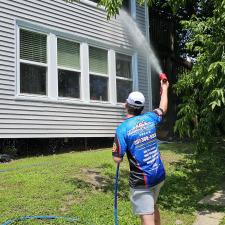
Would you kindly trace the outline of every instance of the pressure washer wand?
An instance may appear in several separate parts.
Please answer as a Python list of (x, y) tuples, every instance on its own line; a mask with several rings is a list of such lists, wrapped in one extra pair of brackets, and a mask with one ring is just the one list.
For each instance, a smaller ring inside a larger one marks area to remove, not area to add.
[(117, 166), (116, 171), (115, 182), (114, 197), (114, 219), (115, 225), (118, 225), (118, 217), (117, 202), (118, 187), (119, 175), (119, 169), (120, 163), (118, 163)]
[[(166, 83), (168, 80), (167, 75), (164, 73), (160, 73), (159, 77), (160, 81), (163, 81), (161, 82)], [(160, 96), (162, 93), (162, 88), (160, 88)]]

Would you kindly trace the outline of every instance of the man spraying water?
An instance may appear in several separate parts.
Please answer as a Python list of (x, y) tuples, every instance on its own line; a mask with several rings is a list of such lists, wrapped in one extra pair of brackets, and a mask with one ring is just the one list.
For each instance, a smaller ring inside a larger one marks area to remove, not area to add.
[(165, 172), (163, 164), (161, 160), (156, 137), (156, 125), (161, 121), (167, 110), (168, 102), (168, 95), (167, 95), (169, 84), (166, 76), (160, 76), (161, 82), (161, 98), (159, 107), (151, 112), (141, 114), (144, 108), (145, 98), (141, 92), (133, 92), (129, 94), (125, 106), (127, 113), (126, 120), (120, 125), (118, 127), (116, 131), (112, 154), (114, 161), (118, 164), (122, 161), (126, 152), (129, 161), (130, 169), (129, 183), (130, 187), (130, 198), (133, 208), (134, 213), (140, 216), (141, 222), (142, 225), (160, 225), (160, 215), (156, 204), (160, 189), (162, 187), (165, 177)]

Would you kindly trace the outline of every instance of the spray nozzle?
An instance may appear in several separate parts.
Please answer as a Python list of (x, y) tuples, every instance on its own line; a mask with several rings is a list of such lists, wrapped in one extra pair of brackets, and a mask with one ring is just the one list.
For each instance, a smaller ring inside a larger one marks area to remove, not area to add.
[(164, 83), (168, 81), (167, 77), (165, 73), (160, 73), (159, 77), (161, 81), (162, 80)]

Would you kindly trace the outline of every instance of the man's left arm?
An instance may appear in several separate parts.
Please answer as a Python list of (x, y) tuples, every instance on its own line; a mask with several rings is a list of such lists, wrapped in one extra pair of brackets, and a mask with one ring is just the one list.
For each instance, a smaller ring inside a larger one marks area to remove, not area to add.
[(126, 151), (127, 147), (126, 141), (125, 140), (122, 134), (119, 133), (117, 129), (117, 132), (115, 136), (113, 145), (112, 154), (114, 162), (118, 164), (119, 163), (123, 160), (123, 157)]

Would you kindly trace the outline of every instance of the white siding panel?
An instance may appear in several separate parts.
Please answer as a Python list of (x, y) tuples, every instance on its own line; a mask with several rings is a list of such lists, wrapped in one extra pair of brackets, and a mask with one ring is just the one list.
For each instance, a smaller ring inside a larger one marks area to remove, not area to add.
[[(94, 103), (86, 104), (82, 102), (70, 102), (50, 101), (43, 98), (38, 101), (30, 99), (23, 100), (15, 98), (16, 62), (16, 20), (23, 20), (32, 23), (57, 31), (77, 37), (91, 43), (103, 43), (116, 48), (123, 48), (132, 50), (132, 46), (121, 26), (116, 19), (106, 21), (106, 12), (93, 6), (77, 2), (72, 3), (67, 3), (63, 0), (0, 0), (0, 81), (0, 138), (26, 138), (73, 137), (113, 137), (116, 127), (124, 119), (124, 108), (117, 106), (111, 106), (107, 104)], [(146, 87), (146, 76), (145, 63), (139, 58), (140, 87), (143, 91)], [(141, 28), (145, 28), (143, 17), (144, 9), (141, 7), (137, 7), (137, 20)]]
[(3, 52), (6, 54), (3, 55), (0, 51), (0, 60), (3, 61), (7, 62), (11, 62), (15, 63), (15, 58), (14, 57), (15, 55), (10, 53), (10, 54), (6, 52)]
[(8, 82), (9, 84), (13, 82), (14, 82), (14, 77), (11, 77), (7, 75), (1, 74), (0, 75), (0, 80), (3, 82)]
[(9, 90), (14, 91), (15, 87), (14, 89), (14, 85), (10, 84), (11, 85), (8, 84), (6, 85), (1, 82), (0, 83), (0, 89), (7, 90), (11, 91)]
[[(86, 16), (87, 10), (87, 8), (84, 12), (84, 4), (82, 8), (71, 11), (71, 6), (69, 9), (64, 7), (63, 8), (64, 4), (58, 5), (59, 8), (60, 6), (60, 12), (59, 10), (56, 14), (55, 7), (55, 6), (49, 4), (49, 2), (39, 1), (38, 8), (40, 11), (41, 9), (42, 14), (47, 15), (52, 14), (51, 18), (59, 19), (64, 18), (64, 21), (71, 22), (71, 17), (74, 17), (75, 14), (79, 14), (79, 18), (78, 16), (75, 22), (78, 23), (83, 23), (85, 22), (88, 27), (92, 26), (96, 26), (98, 28), (102, 29), (102, 26), (108, 25), (108, 29), (114, 31), (115, 27), (113, 26), (112, 22), (107, 21), (106, 18), (105, 13), (102, 13), (102, 18), (98, 11), (95, 11), (95, 8), (89, 8), (89, 16), (88, 21)], [(37, 3), (34, 4), (33, 1), (27, 1), (23, 3), (28, 7), (37, 7)], [(93, 16), (97, 17), (102, 19), (103, 20), (99, 20), (96, 24), (96, 20)], [(113, 20), (118, 27), (119, 23), (114, 20)], [(123, 28), (120, 28), (121, 32)], [(117, 28), (119, 31), (119, 27)]]
[(12, 117), (11, 115), (5, 114), (0, 114), (0, 123), (3, 124), (40, 124), (65, 125), (91, 125), (89, 124), (95, 125), (99, 125), (99, 122), (104, 122), (104, 124), (111, 125), (116, 125), (118, 124), (118, 120), (110, 118), (110, 121), (109, 118), (95, 118), (94, 122), (93, 123), (92, 118), (83, 118), (65, 117), (67, 118), (61, 117), (55, 117), (50, 120), (46, 117), (33, 115), (31, 116), (26, 116), (26, 118), (25, 119), (20, 116), (22, 115), (15, 115)]
[(14, 28), (13, 20), (12, 20), (9, 22), (5, 21), (4, 19), (4, 22), (2, 17), (0, 20), (0, 26), (2, 31), (3, 29), (7, 32), (12, 32), (12, 31)]
[(15, 80), (15, 75), (13, 71), (6, 71), (2, 69), (0, 69), (0, 77), (3, 77), (3, 79)]
[(9, 65), (11, 64), (7, 65), (4, 65), (4, 63), (2, 60), (0, 63), (0, 72), (1, 70), (4, 71), (15, 71), (15, 66), (13, 65)]
[[(10, 101), (14, 100), (14, 96), (12, 96), (0, 95), (1, 99), (4, 98), (4, 100)], [(1, 108), (0, 106), (0, 112), (2, 107), (3, 108), (6, 106), (2, 106)]]
[[(63, 20), (59, 20), (56, 22), (52, 22), (52, 20), (47, 16), (43, 16), (43, 18), (40, 18), (36, 21), (41, 24), (53, 27), (56, 29), (62, 29), (62, 27), (67, 27), (67, 31), (72, 32), (72, 33), (80, 36), (85, 37), (89, 36), (89, 38), (94, 38), (99, 40), (108, 41), (106, 42), (113, 44), (118, 45), (122, 42), (122, 37), (123, 36), (119, 37), (114, 33), (108, 33), (103, 27), (102, 29), (97, 31), (92, 28), (88, 28), (83, 25), (85, 24), (75, 24), (71, 22), (64, 22)], [(27, 20), (32, 21), (34, 17), (29, 15), (26, 14), (28, 14), (28, 10), (27, 10), (23, 12), (25, 13), (17, 12), (16, 13), (17, 17), (23, 19)], [(124, 40), (123, 45), (124, 45), (128, 47), (132, 47), (127, 45), (130, 43)], [(100, 33), (103, 33), (103, 31), (105, 35), (104, 36)], [(8, 11), (7, 9), (4, 10)]]
[(13, 42), (12, 41), (10, 42), (6, 42), (2, 40), (0, 40), (0, 48), (2, 51), (11, 52), (12, 52), (15, 47)]
[(9, 27), (6, 28), (2, 26), (1, 25), (0, 36), (10, 37), (8, 38), (14, 38), (14, 34), (15, 35), (12, 28), (7, 28)]
[(1, 35), (0, 38), (0, 42), (2, 42), (12, 44), (13, 41), (14, 43), (14, 38), (13, 37), (9, 38), (11, 37), (7, 37), (7, 34), (6, 37), (5, 37)]
[[(65, 136), (69, 136), (70, 138), (70, 134), (76, 134), (77, 137), (81, 136), (81, 134), (85, 136), (86, 133), (89, 134), (96, 131), (96, 129), (78, 129), (70, 130), (72, 129), (65, 130), (67, 129), (57, 130), (53, 128), (54, 129), (49, 129), (43, 130), (43, 128), (37, 129), (33, 130), (35, 129), (14, 128), (13, 127), (14, 132), (20, 134), (32, 135), (33, 134), (43, 134), (47, 135), (54, 132), (55, 135), (60, 134)], [(1, 130), (3, 135), (6, 134), (10, 134), (12, 133), (12, 129), (3, 129)], [(100, 134), (104, 134), (110, 132), (111, 134), (114, 133), (109, 131), (111, 130), (105, 129), (101, 129), (103, 130), (98, 130), (99, 135)], [(1, 136), (1, 132), (0, 134)]]
[[(90, 9), (84, 11), (83, 7), (73, 13), (70, 18), (66, 15), (71, 11), (68, 9), (67, 13), (61, 14), (61, 7), (57, 6), (53, 12), (46, 10), (47, 6), (40, 10), (39, 5), (37, 0), (33, 3), (26, 1), (21, 0), (19, 1), (11, 0), (13, 1), (7, 1), (7, 8), (3, 4), (4, 13), (10, 18), (12, 10), (15, 15), (19, 18), (34, 21), (34, 17), (36, 21), (49, 26), (57, 28), (65, 28), (71, 32), (79, 34), (85, 36), (89, 36), (95, 38), (101, 39), (110, 42), (112, 42), (118, 45), (120, 43), (126, 41), (123, 37), (122, 31), (118, 32), (118, 23), (114, 25), (112, 30), (110, 25), (112, 22), (106, 20), (106, 13), (102, 18), (97, 14), (93, 14), (93, 7), (89, 8)], [(95, 19), (95, 23), (89, 24), (88, 25), (90, 17)], [(85, 18), (81, 20), (80, 15), (82, 11), (85, 12)], [(102, 25), (98, 25), (101, 20), (105, 23)], [(61, 5), (65, 5), (63, 1), (61, 1)], [(49, 0), (48, 2), (44, 1), (49, 5)], [(116, 28), (117, 32), (114, 32)], [(88, 15), (88, 21), (87, 19)]]
[[(124, 110), (122, 106), (119, 107), (115, 106), (99, 104), (98, 105), (94, 104), (84, 104), (81, 102), (72, 103), (66, 102), (63, 104), (59, 104), (55, 102), (49, 102), (51, 101), (45, 102), (37, 102), (35, 101), (31, 103), (33, 103), (33, 107), (37, 109), (38, 111), (40, 108), (44, 108), (49, 107), (53, 110), (60, 111), (58, 110), (64, 111), (64, 109), (69, 111), (70, 112), (77, 109), (80, 110), (84, 110), (81, 112), (85, 112), (89, 113), (90, 111), (87, 110), (91, 110), (95, 112), (93, 113), (100, 113), (104, 114), (105, 111), (107, 111), (113, 114), (121, 115), (121, 114)], [(3, 101), (5, 100), (0, 98), (0, 105), (9, 105), (9, 107), (23, 107), (21, 108), (28, 107), (29, 109), (30, 105), (30, 101), (24, 101), (20, 99), (13, 102)]]
[[(20, 130), (15, 131), (10, 133), (4, 133), (0, 134), (0, 137), (3, 138), (41, 138), (60, 138), (68, 137), (72, 138), (85, 137), (114, 137), (114, 132), (110, 133), (105, 131), (101, 132), (95, 132), (91, 131), (88, 133), (81, 133), (78, 131), (77, 131), (73, 133), (72, 132), (66, 133), (59, 133), (53, 132), (55, 133), (48, 132), (47, 134), (39, 133), (30, 133), (28, 132), (24, 134), (25, 133), (20, 132)], [(15, 133), (16, 132), (18, 133)]]
[(15, 63), (13, 59), (13, 58), (9, 60), (3, 59), (1, 56), (0, 60), (1, 59), (0, 65), (5, 66), (5, 68), (13, 68), (14, 70), (15, 66)]
[[(10, 95), (11, 96), (15, 94), (13, 91), (12, 91), (1, 89), (0, 91), (0, 95), (4, 95), (2, 96), (6, 95)], [(5, 106), (0, 106), (3, 107)], [(13, 113), (15, 112), (10, 112)], [(1, 109), (1, 108), (0, 107), (0, 109)]]
[(8, 59), (6, 60), (10, 60), (10, 59), (14, 62), (16, 61), (14, 60), (15, 54), (15, 50), (13, 48), (5, 47), (0, 45), (0, 59), (3, 60), (4, 58), (4, 57)]
[(2, 79), (0, 74), (0, 85), (5, 84), (3, 85), (14, 86), (15, 85), (14, 81), (6, 79)]
[(49, 115), (30, 115), (19, 113), (21, 114), (14, 114), (13, 116), (9, 114), (6, 113), (10, 111), (5, 111), (5, 113), (0, 114), (0, 117), (1, 121), (6, 121), (1, 123), (6, 123), (7, 121), (11, 121), (8, 123), (12, 123), (17, 124), (22, 123), (19, 121), (25, 121), (24, 124), (61, 124), (61, 125), (73, 123), (71, 124), (76, 125), (82, 122), (87, 123), (90, 125), (98, 123), (99, 126), (101, 123), (108, 126), (108, 124), (116, 124), (120, 123), (123, 119), (120, 120), (119, 121), (117, 117), (114, 118), (110, 116), (100, 117), (95, 117), (93, 121), (93, 115), (88, 117), (79, 117), (79, 118), (72, 116), (65, 116), (59, 115), (61, 116), (53, 115), (55, 116)]
[[(111, 110), (98, 110), (90, 108), (87, 107), (86, 109), (81, 107), (77, 107), (73, 109), (64, 107), (65, 108), (59, 107), (52, 107), (54, 106), (48, 107), (48, 106), (40, 108), (40, 106), (35, 106), (34, 103), (31, 109), (30, 105), (28, 106), (19, 105), (13, 104), (13, 105), (7, 104), (9, 105), (6, 105), (8, 110), (9, 109), (15, 111), (23, 112), (25, 110), (30, 113), (32, 114), (43, 113), (41, 112), (48, 113), (52, 113), (53, 116), (55, 112), (55, 115), (66, 114), (71, 115), (74, 113), (78, 114), (82, 114), (81, 116), (87, 115), (90, 116), (98, 116), (103, 117), (108, 115), (113, 116), (121, 116), (121, 112), (120, 111), (116, 111), (112, 112)], [(2, 85), (0, 85), (0, 89), (7, 90), (9, 90), (8, 86)], [(2, 112), (4, 112), (4, 109), (2, 109)]]
[[(107, 119), (113, 118), (115, 119), (120, 118), (119, 115), (111, 114), (110, 113), (106, 114), (98, 114), (87, 112), (88, 113), (83, 113), (77, 114), (80, 112), (78, 111), (74, 111), (74, 113), (66, 112), (50, 111), (42, 110), (44, 111), (33, 110), (31, 109), (29, 110), (25, 108), (22, 110), (13, 110), (6, 107), (10, 107), (6, 105), (3, 105), (1, 111), (1, 113), (6, 114), (25, 115), (29, 115), (29, 116), (33, 115), (46, 116), (50, 116), (53, 118), (54, 116), (71, 117), (75, 117), (75, 115), (79, 116), (79, 118), (92, 118), (94, 122), (95, 117), (96, 118), (109, 118)], [(4, 91), (3, 89), (0, 93)], [(107, 113), (107, 112), (108, 111), (104, 112)], [(4, 107), (6, 108), (3, 108)]]
[[(0, 43), (0, 52), (2, 56), (4, 53), (4, 56), (9, 56), (7, 55), (12, 56), (14, 53), (15, 55), (14, 45), (11, 46), (11, 47), (8, 45), (3, 45), (3, 43)], [(13, 44), (12, 42), (11, 44)]]
[[(105, 126), (102, 126), (98, 124), (82, 124), (80, 123), (75, 125), (71, 125), (63, 124), (65, 125), (45, 124), (32, 124), (32, 130), (37, 130), (43, 133), (45, 132), (45, 129), (52, 130), (58, 130), (56, 131), (62, 132), (66, 130), (70, 131), (79, 130), (111, 130), (111, 123), (109, 127)], [(31, 129), (31, 125), (29, 124), (25, 124), (17, 123), (13, 124), (9, 123), (11, 124), (1, 124), (1, 129), (3, 130), (18, 129), (29, 130)]]

